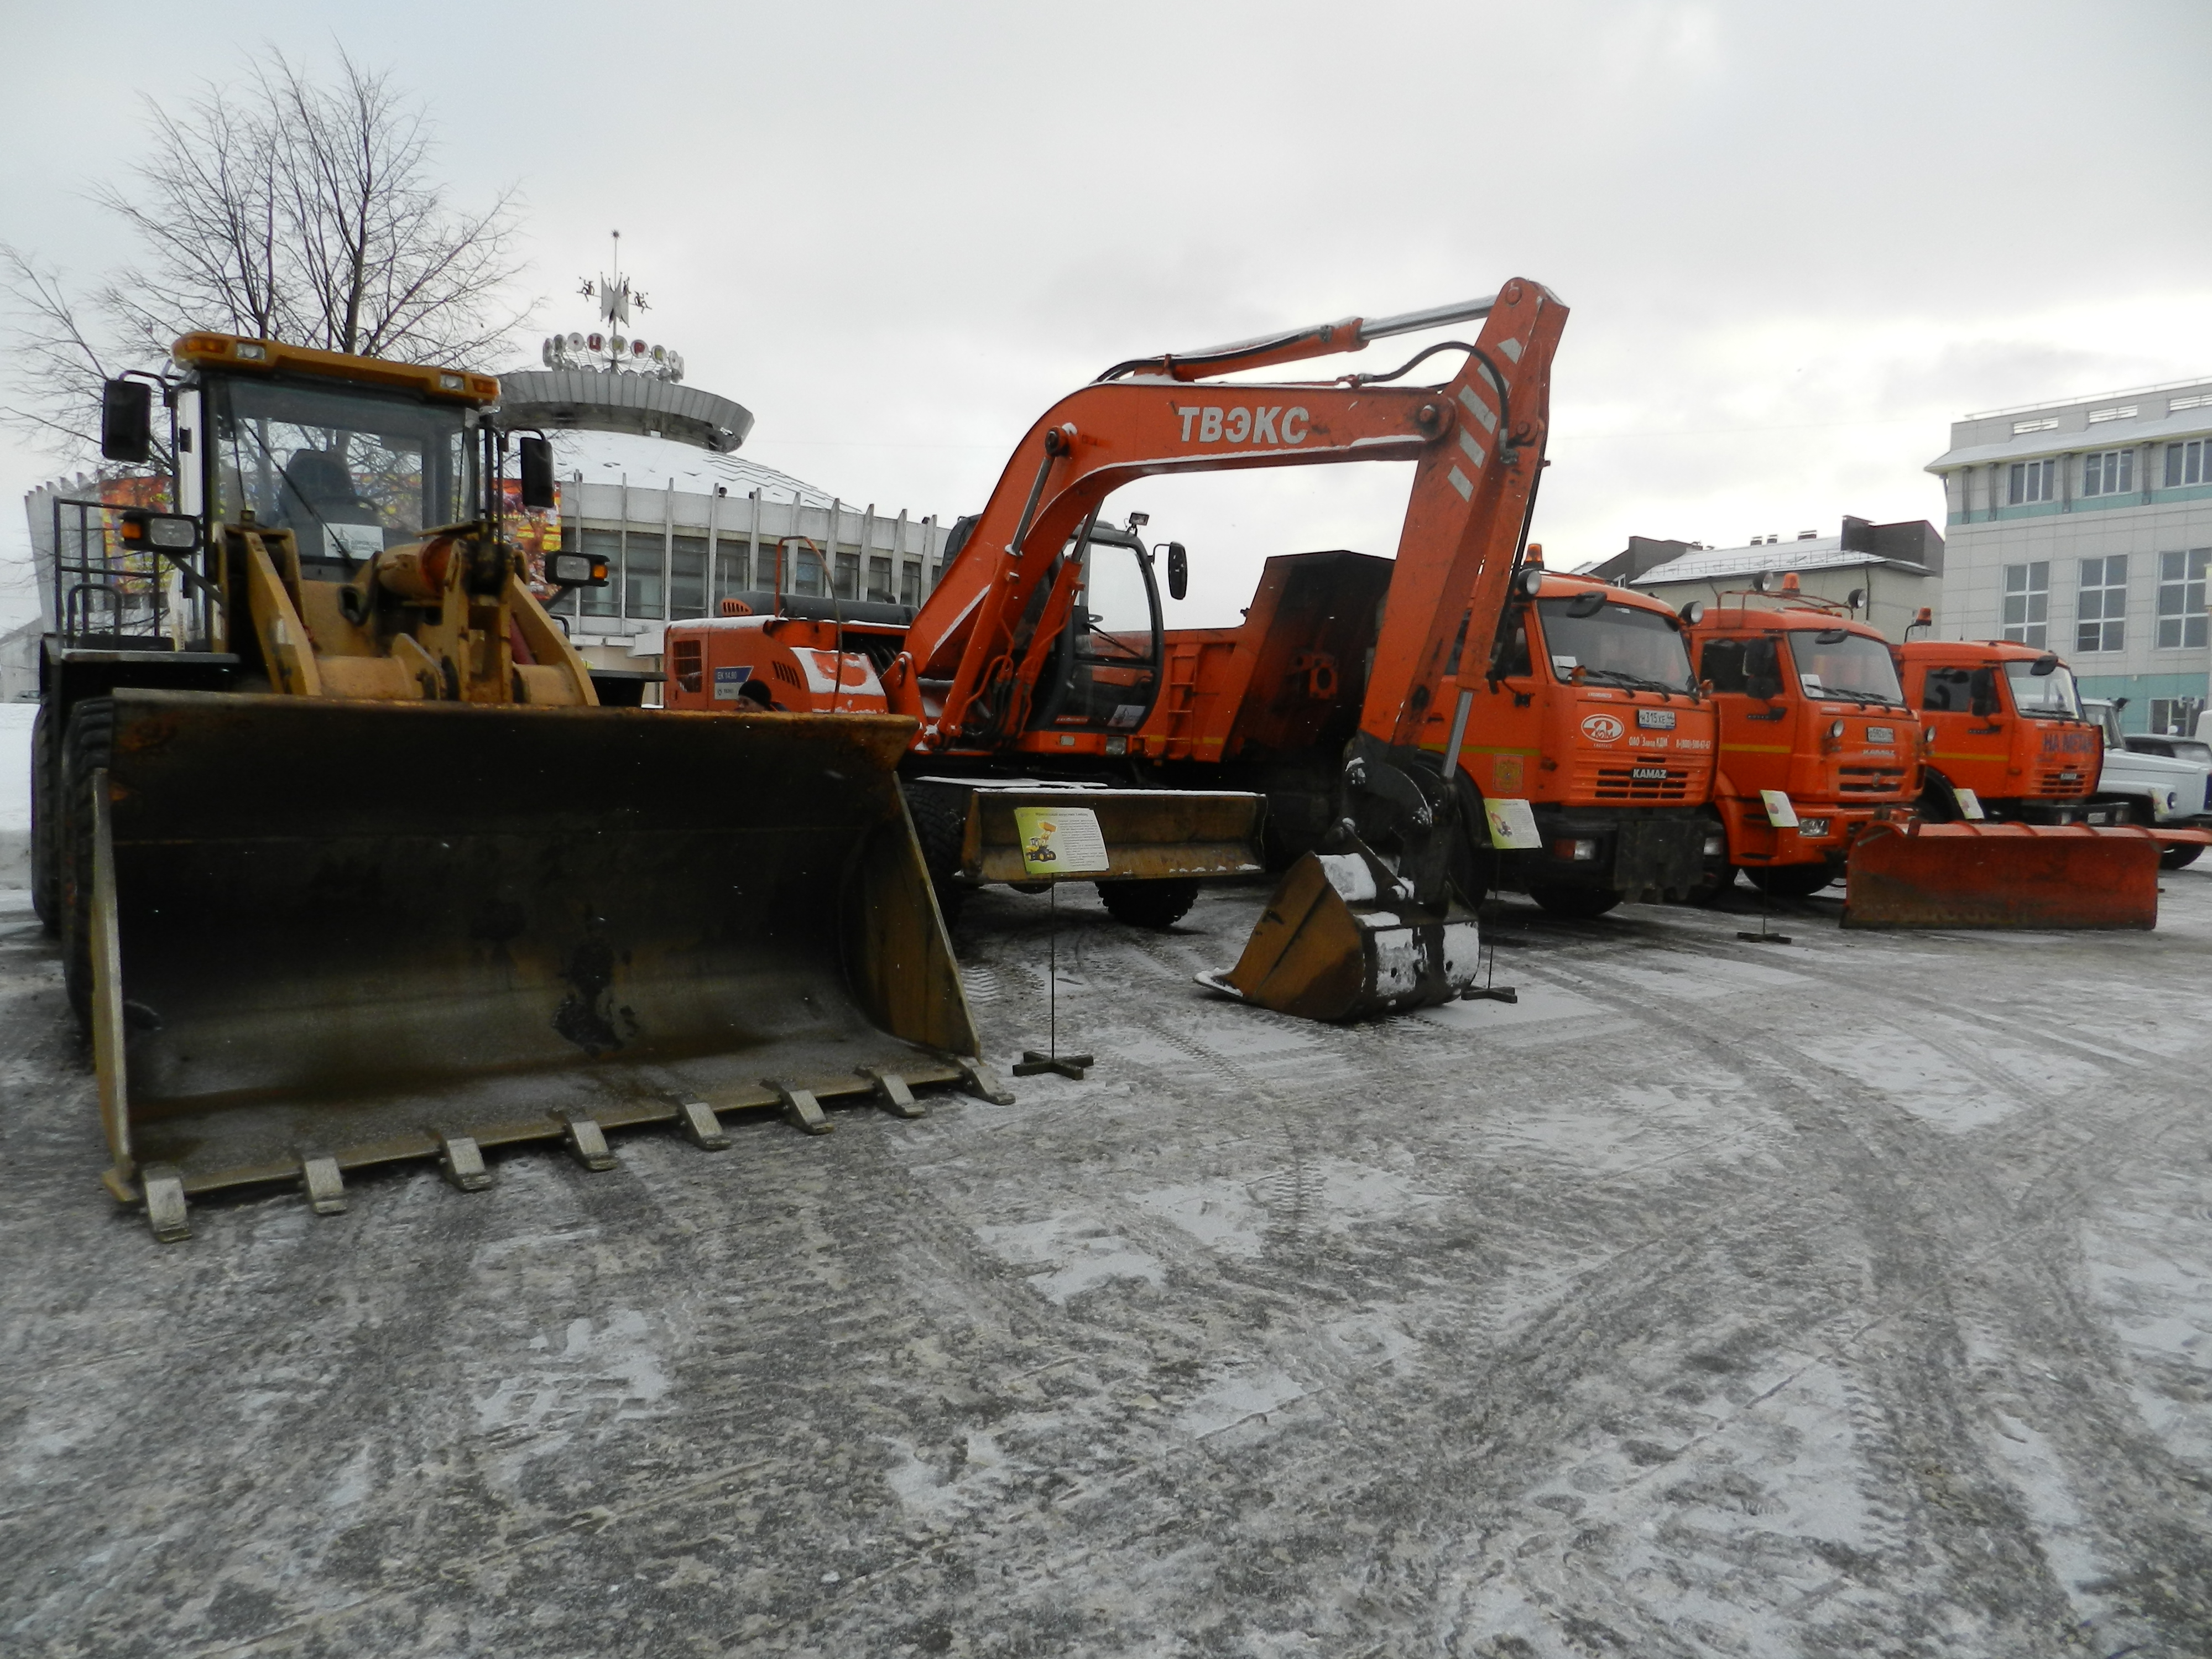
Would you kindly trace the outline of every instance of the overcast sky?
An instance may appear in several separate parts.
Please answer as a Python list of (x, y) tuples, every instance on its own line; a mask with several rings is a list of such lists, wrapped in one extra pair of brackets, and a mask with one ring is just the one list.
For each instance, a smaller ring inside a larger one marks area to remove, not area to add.
[[(131, 251), (85, 198), (144, 152), (141, 95), (179, 100), (273, 44), (313, 64), (343, 45), (435, 101), (444, 171), (463, 204), (519, 184), (539, 308), (523, 358), (545, 331), (591, 325), (575, 281), (604, 269), (611, 228), (653, 305), (641, 331), (685, 352), (689, 380), (756, 412), (749, 453), (858, 504), (950, 517), (981, 504), (1016, 439), (1045, 404), (1118, 359), (1357, 313), (1379, 315), (1488, 292), (1515, 274), (1545, 282), (1572, 308), (1553, 379), (1553, 441), (1536, 533), (1557, 563), (1606, 556), (1632, 532), (1729, 544), (1864, 518), (1941, 520), (1941, 494), (1922, 470), (1966, 411), (2212, 373), (2212, 8), (2200, 0), (2087, 4), (1756, 3), (902, 5), (899, 4), (532, 6), (111, 0), (99, 8), (13, 6), (0, 118), (0, 234), (88, 284)], [(1171, 622), (1231, 621), (1267, 553), (1334, 545), (1393, 552), (1407, 471), (1369, 466), (1148, 482), (1115, 498), (1192, 546), (1194, 596)], [(0, 480), (10, 501), (56, 467), (14, 434), (0, 436)], [(22, 558), (26, 527), (14, 506), (0, 521), (0, 556)], [(1419, 342), (1389, 341), (1356, 366), (1391, 368)]]

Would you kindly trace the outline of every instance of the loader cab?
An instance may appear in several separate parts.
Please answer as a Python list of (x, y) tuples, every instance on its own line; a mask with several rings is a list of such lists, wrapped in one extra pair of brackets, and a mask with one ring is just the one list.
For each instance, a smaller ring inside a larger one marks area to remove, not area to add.
[(1024, 747), (1126, 754), (1130, 736), (1144, 725), (1159, 696), (1163, 656), (1163, 614), (1152, 553), (1133, 531), (1097, 523), (1071, 544), (1066, 555), (1079, 566), (1072, 600), (1030, 723), (1030, 736)]
[[(178, 395), (180, 492), (211, 526), (247, 525), (292, 532), (302, 580), (345, 581), (374, 554), (418, 541), (425, 531), (489, 516), (484, 486), (483, 398), (465, 397), (469, 381), (484, 378), (429, 370), (412, 371), (425, 384), (365, 385), (303, 362), (266, 369), (235, 354), (258, 349), (284, 360), (326, 356), (216, 337), (189, 337), (191, 374)], [(433, 394), (435, 379), (459, 382), (441, 397)]]

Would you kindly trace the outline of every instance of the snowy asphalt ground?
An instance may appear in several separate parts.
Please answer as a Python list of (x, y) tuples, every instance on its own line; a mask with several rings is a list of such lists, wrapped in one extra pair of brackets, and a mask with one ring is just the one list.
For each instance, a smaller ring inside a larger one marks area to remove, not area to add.
[[(426, 1168), (355, 1182), (349, 1214), (319, 1219), (295, 1194), (196, 1207), (193, 1241), (164, 1249), (102, 1195), (91, 1079), (64, 1017), (56, 957), (16, 892), (0, 908), (0, 1650), (11, 1655), (789, 1655), (2179, 1656), (2212, 1653), (2212, 1066), (2205, 1003), (2212, 873), (2172, 872), (2155, 935), (1843, 935), (1831, 900), (1786, 907), (1791, 946), (1739, 943), (1748, 914), (1637, 907), (1578, 925), (1507, 907), (1497, 962), (1522, 998), (1348, 1029), (1319, 1028), (1211, 1000), (1189, 975), (1231, 960), (1262, 895), (1219, 891), (1171, 936), (1123, 931), (1082, 894), (1061, 907), (1063, 1037), (1099, 1054), (1091, 1080), (1026, 1079), (1011, 1108), (939, 1093), (922, 1121), (846, 1109), (820, 1139), (762, 1118), (716, 1155), (659, 1133), (621, 1141), (619, 1170), (591, 1175), (550, 1150), (502, 1159), (490, 1192), (456, 1194)], [(995, 1061), (1043, 1035), (1044, 901), (994, 894), (972, 908), (963, 957)]]

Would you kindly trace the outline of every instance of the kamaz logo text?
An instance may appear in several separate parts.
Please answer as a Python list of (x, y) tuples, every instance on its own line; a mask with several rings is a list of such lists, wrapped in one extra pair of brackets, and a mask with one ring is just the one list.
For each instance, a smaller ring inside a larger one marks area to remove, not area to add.
[(1191, 442), (1196, 427), (1196, 441), (1202, 443), (1229, 442), (1297, 445), (1308, 435), (1310, 416), (1304, 406), (1243, 407), (1178, 406), (1176, 411), (1182, 422), (1181, 441)]

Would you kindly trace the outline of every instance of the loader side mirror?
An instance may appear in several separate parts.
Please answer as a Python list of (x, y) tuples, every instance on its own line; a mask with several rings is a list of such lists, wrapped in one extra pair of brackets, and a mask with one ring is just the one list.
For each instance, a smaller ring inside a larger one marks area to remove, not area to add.
[(1759, 639), (1747, 642), (1743, 660), (1746, 693), (1763, 701), (1771, 701), (1780, 696), (1783, 689), (1778, 651), (1775, 641), (1771, 639)]
[(1180, 601), (1186, 598), (1188, 586), (1188, 568), (1187, 550), (1183, 544), (1172, 540), (1167, 546), (1168, 587), (1170, 599)]
[(143, 464), (150, 458), (152, 441), (152, 387), (146, 382), (131, 380), (109, 380), (103, 384), (100, 448), (104, 459)]
[(1969, 678), (1969, 712), (1976, 717), (1989, 717), (1998, 712), (1999, 705), (1996, 690), (1994, 671), (1986, 666), (1973, 670)]
[(541, 436), (526, 435), (518, 440), (518, 455), (522, 505), (531, 510), (550, 510), (557, 504), (552, 452), (550, 441)]

